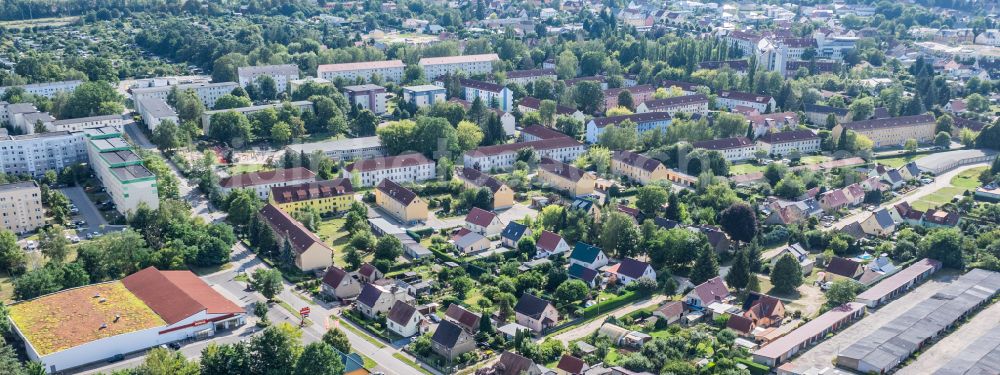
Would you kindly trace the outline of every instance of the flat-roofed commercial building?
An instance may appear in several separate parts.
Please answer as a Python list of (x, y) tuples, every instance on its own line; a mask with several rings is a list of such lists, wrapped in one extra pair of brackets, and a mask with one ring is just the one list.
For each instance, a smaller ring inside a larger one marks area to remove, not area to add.
[(85, 130), (85, 134), (88, 139), (88, 150), (90, 165), (112, 199), (118, 212), (125, 214), (138, 208), (140, 204), (144, 204), (151, 209), (157, 209), (159, 202), (156, 176), (144, 166), (142, 158), (133, 151), (131, 146), (121, 135), (119, 131), (110, 127)]
[(165, 120), (169, 120), (178, 126), (180, 123), (179, 118), (175, 110), (163, 99), (150, 97), (142, 99), (140, 104), (136, 104), (136, 107), (141, 109), (139, 113), (148, 129), (153, 132), (160, 123)]
[(48, 372), (62, 372), (84, 365), (182, 340), (209, 337), (221, 331), (234, 328), (245, 323), (246, 311), (216, 291), (190, 271), (162, 271), (150, 267), (119, 280), (73, 288), (9, 305), (9, 316), (13, 333), (23, 341), (28, 358), (42, 363)]
[(402, 81), (405, 64), (400, 60), (388, 60), (386, 61), (376, 61), (333, 64), (325, 64), (317, 66), (317, 77), (331, 81), (340, 78), (349, 82), (354, 82), (357, 78), (361, 77), (367, 82), (371, 81), (372, 76), (377, 75), (387, 81), (398, 83)]
[(286, 147), (287, 150), (293, 152), (311, 154), (318, 151), (329, 157), (334, 161), (349, 161), (382, 157), (386, 155), (386, 149), (382, 144), (378, 136), (371, 136), (309, 143), (295, 144)]
[(252, 189), (260, 200), (267, 200), (270, 194), (272, 188), (277, 187), (297, 185), (305, 183), (315, 182), (315, 173), (305, 168), (299, 167), (273, 170), (239, 174), (224, 178), (220, 180), (220, 191), (223, 195), (227, 195), (235, 189)]
[(490, 54), (464, 55), (460, 56), (439, 57), (423, 58), (419, 60), (418, 65), (423, 68), (425, 75), (428, 79), (433, 79), (448, 74), (454, 74), (461, 71), (466, 73), (471, 76), (491, 73), (494, 62), (500, 60), (497, 54), (492, 53)]
[(384, 179), (389, 179), (397, 183), (415, 183), (436, 178), (436, 163), (418, 153), (412, 153), (395, 156), (366, 159), (347, 165), (344, 169), (343, 177), (353, 179), (354, 173), (358, 175), (359, 186), (374, 186)]
[(88, 161), (88, 156), (84, 132), (49, 132), (26, 135), (0, 137), (0, 172), (11, 174), (28, 174), (34, 176), (40, 176), (49, 170), (61, 171), (63, 168)]
[(865, 310), (865, 304), (851, 302), (832, 309), (797, 328), (796, 329), (753, 352), (753, 360), (758, 363), (773, 367), (780, 364), (804, 349), (824, 339), (827, 334), (837, 330), (852, 321), (863, 317)]
[(142, 112), (141, 101), (146, 98), (158, 98), (166, 101), (169, 94), (175, 86), (179, 92), (184, 92), (191, 89), (207, 108), (213, 108), (217, 99), (232, 92), (235, 88), (240, 87), (238, 83), (234, 82), (218, 82), (216, 83), (196, 83), (151, 87), (143, 87), (130, 89), (133, 101), (135, 103), (137, 112)]
[(929, 114), (857, 121), (836, 125), (831, 135), (835, 139), (839, 139), (841, 133), (845, 130), (851, 130), (870, 139), (874, 143), (874, 147), (887, 147), (903, 145), (909, 139), (914, 139), (918, 142), (925, 143), (933, 141), (935, 134), (936, 120), (934, 116)]
[(280, 65), (248, 66), (238, 68), (237, 71), (238, 80), (241, 87), (246, 87), (251, 84), (256, 84), (259, 78), (264, 76), (269, 77), (274, 81), (278, 92), (284, 92), (288, 89), (289, 83), (293, 80), (299, 79), (299, 71), (297, 66), (293, 64), (284, 64)]
[(0, 185), (0, 227), (15, 233), (22, 233), (32, 231), (44, 225), (44, 211), (41, 201), (41, 191), (38, 185), (33, 181), (20, 182)]

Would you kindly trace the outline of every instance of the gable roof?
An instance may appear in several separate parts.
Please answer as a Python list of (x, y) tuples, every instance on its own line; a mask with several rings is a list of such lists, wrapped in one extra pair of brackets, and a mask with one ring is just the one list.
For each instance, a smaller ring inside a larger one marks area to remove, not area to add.
[(387, 317), (387, 319), (396, 323), (402, 326), (407, 326), (410, 320), (417, 311), (416, 308), (402, 300), (397, 300), (389, 311)]
[(617, 273), (633, 279), (637, 279), (643, 276), (645, 270), (650, 267), (648, 263), (629, 258), (625, 258), (618, 264)]
[(335, 288), (339, 286), (345, 278), (350, 278), (349, 274), (344, 270), (338, 267), (334, 266), (329, 266), (326, 271), (322, 279), (323, 283), (331, 287)]
[(271, 193), (273, 198), (276, 203), (282, 204), (322, 198), (328, 198), (350, 194), (354, 192), (353, 187), (349, 179), (342, 178), (337, 179), (305, 183), (288, 186), (277, 186), (271, 188)]
[(466, 87), (497, 93), (501, 92), (505, 87), (501, 85), (493, 83), (475, 80), (469, 79), (460, 78), (458, 81), (462, 87)]
[(640, 124), (659, 121), (669, 121), (672, 117), (666, 112), (648, 112), (644, 113), (595, 118), (591, 121), (599, 128), (603, 128), (609, 125), (617, 125), (626, 120), (630, 120), (636, 124)]
[(370, 263), (363, 263), (359, 268), (357, 272), (364, 277), (370, 279), (374, 278), (380, 271)]
[(501, 233), (501, 237), (515, 241), (519, 241), (526, 232), (527, 228), (525, 225), (512, 221), (505, 227), (505, 229)]
[(278, 183), (296, 180), (315, 178), (315, 173), (305, 168), (299, 167), (285, 169), (278, 169), (270, 171), (253, 172), (235, 175), (221, 179), (219, 185), (225, 188), (240, 188), (261, 185)]
[(550, 173), (572, 182), (578, 182), (588, 173), (569, 164), (545, 157), (547, 158), (542, 158), (538, 165), (537, 164), (538, 169), (543, 170)]
[(720, 276), (716, 276), (695, 287), (694, 292), (702, 302), (706, 305), (716, 301), (721, 301), (730, 296), (730, 293), (725, 283)]
[(362, 289), (356, 301), (368, 307), (373, 307), (381, 296), (383, 291), (372, 284), (365, 284)]
[(888, 228), (893, 226), (894, 222), (891, 216), (888, 211), (884, 207), (872, 214), (879, 226), (883, 228)]
[(587, 365), (583, 360), (568, 354), (563, 354), (558, 363), (557, 369), (561, 370), (569, 374), (577, 375), (583, 373)]
[(734, 91), (720, 91), (718, 95), (719, 98), (723, 98), (747, 102), (752, 102), (760, 104), (768, 104), (772, 99), (772, 97), (767, 95), (761, 95), (742, 92)]
[(826, 268), (826, 272), (850, 278), (855, 277), (861, 264), (852, 260), (835, 256), (830, 261)]
[(593, 245), (589, 245), (581, 241), (576, 243), (573, 250), (570, 255), (570, 259), (580, 261), (586, 263), (593, 263), (597, 259), (598, 255), (602, 253), (601, 249)]
[(613, 160), (616, 160), (628, 165), (639, 168), (651, 172), (655, 170), (663, 164), (659, 161), (648, 157), (641, 154), (629, 151), (615, 151), (613, 155)]
[(165, 321), (169, 324), (174, 324), (192, 316), (201, 311), (205, 311), (210, 314), (233, 314), (246, 313), (243, 309), (217, 292), (202, 280), (189, 271), (161, 271), (153, 267), (148, 267), (140, 271), (128, 276), (121, 280), (123, 285)]
[(841, 124), (846, 129), (858, 131), (861, 130), (869, 130), (900, 127), (906, 127), (931, 123), (935, 123), (935, 119), (933, 115), (929, 114), (924, 114), (920, 115), (895, 117), (889, 118), (881, 118), (857, 121)]
[(509, 79), (516, 78), (539, 77), (539, 76), (556, 75), (557, 74), (554, 68), (543, 68), (541, 69), (536, 69), (520, 70), (510, 71), (506, 72), (506, 78)]
[(546, 230), (540, 234), (540, 235), (536, 244), (536, 247), (549, 252), (554, 251), (559, 244), (564, 239), (556, 233)]
[(534, 318), (539, 318), (546, 308), (550, 305), (549, 301), (537, 297), (529, 293), (523, 293), (515, 307), (515, 312)]
[(465, 222), (482, 227), (486, 227), (490, 225), (497, 216), (495, 213), (488, 211), (482, 209), (478, 207), (473, 207), (469, 212), (465, 218)]
[(749, 333), (753, 328), (753, 321), (746, 317), (739, 315), (734, 315), (729, 316), (726, 327), (735, 331), (745, 334)]
[(479, 187), (488, 187), (494, 194), (504, 186), (504, 183), (487, 173), (482, 172), (473, 168), (457, 167), (455, 170), (455, 174), (460, 178), (469, 182)]
[[(527, 96), (520, 99), (517, 105), (523, 106), (534, 109), (539, 109), (541, 104), (542, 100), (529, 96)], [(577, 112), (577, 110), (573, 108), (557, 104), (556, 107), (556, 114), (565, 115), (571, 115)]]
[(777, 308), (783, 305), (782, 301), (769, 295), (757, 293), (750, 293), (745, 301), (744, 300), (743, 310), (750, 311), (760, 317), (765, 317), (777, 315)]
[(521, 130), (522, 135), (527, 134), (535, 137), (541, 139), (550, 139), (563, 137), (567, 137), (567, 135), (551, 128), (540, 125), (533, 125), (528, 127)]
[(393, 168), (402, 168), (435, 163), (428, 159), (423, 155), (419, 153), (409, 153), (395, 156), (381, 157), (361, 160), (350, 164), (344, 168), (349, 172), (355, 172), (353, 171), (363, 172), (388, 169)]
[(486, 239), (486, 237), (478, 233), (470, 231), (461, 235), (454, 241), (455, 246), (459, 248), (464, 249), (469, 247), (481, 241)]
[(432, 341), (450, 349), (454, 347), (462, 335), (466, 334), (464, 330), (453, 322), (446, 320), (444, 320), (439, 323), (437, 328), (431, 338)]
[(599, 272), (586, 267), (578, 263), (573, 263), (568, 267), (567, 273), (570, 278), (575, 278), (583, 281), (589, 283), (593, 282)]
[(295, 252), (300, 254), (304, 252), (314, 245), (319, 245), (332, 251), (316, 234), (304, 227), (304, 225), (290, 216), (289, 214), (271, 204), (267, 204), (258, 212), (267, 224), (281, 237), (287, 238), (292, 247)]
[(738, 137), (726, 138), (693, 142), (692, 145), (695, 148), (700, 148), (708, 150), (723, 150), (748, 147), (752, 147), (753, 143), (746, 137)]
[(391, 198), (405, 205), (408, 205), (416, 199), (417, 195), (412, 191), (388, 179), (383, 179), (376, 188), (381, 191)]
[(815, 139), (819, 139), (819, 137), (810, 130), (794, 130), (792, 131), (788, 131), (766, 134), (758, 139), (760, 141), (772, 144), (784, 143)]
[(661, 99), (646, 100), (644, 103), (647, 109), (651, 110), (669, 108), (677, 106), (682, 106), (697, 103), (708, 103), (708, 98), (703, 94), (694, 94), (690, 95), (685, 95)]
[(667, 317), (676, 316), (683, 314), (684, 308), (683, 303), (680, 301), (669, 301), (656, 309), (656, 311)]
[(509, 153), (515, 153), (519, 150), (525, 148), (530, 148), (537, 151), (542, 150), (548, 150), (577, 147), (582, 147), (581, 143), (570, 137), (561, 137), (528, 142), (509, 143), (489, 146), (483, 146), (473, 150), (467, 151), (464, 155), (471, 157), (482, 157), (498, 155)]
[(532, 360), (511, 351), (504, 351), (501, 355), (498, 361), (492, 368), (496, 370), (495, 375), (519, 375), (523, 373), (529, 373), (529, 370), (536, 365)]
[(480, 325), (481, 315), (473, 312), (456, 303), (449, 304), (449, 306), (445, 314), (446, 317), (452, 319), (467, 330), (472, 331), (477, 331)]

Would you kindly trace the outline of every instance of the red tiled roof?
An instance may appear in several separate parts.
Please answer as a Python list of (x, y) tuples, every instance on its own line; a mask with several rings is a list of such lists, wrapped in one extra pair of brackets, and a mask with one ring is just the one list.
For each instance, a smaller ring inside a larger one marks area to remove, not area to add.
[(246, 313), (243, 309), (217, 292), (190, 271), (161, 271), (153, 267), (149, 267), (122, 279), (123, 285), (145, 303), (168, 324), (174, 324), (190, 317), (201, 311), (205, 311), (210, 314), (233, 314)]
[(409, 205), (417, 196), (414, 192), (388, 179), (383, 179), (376, 188), (384, 193), (391, 198), (405, 205)]
[(339, 196), (347, 194), (353, 194), (353, 187), (349, 179), (342, 178), (315, 182), (310, 182), (289, 186), (278, 186), (270, 188), (275, 202), (280, 204), (297, 202), (301, 201)]
[(482, 209), (478, 207), (473, 207), (466, 216), (465, 221), (471, 224), (483, 227), (489, 226), (496, 217), (496, 214)]
[(613, 155), (613, 159), (624, 163), (631, 166), (641, 168), (647, 171), (651, 172), (657, 169), (662, 163), (659, 161), (648, 157), (641, 154), (629, 151), (615, 151)]
[(586, 365), (584, 361), (571, 355), (563, 354), (559, 362), (558, 361), (557, 369), (561, 370), (569, 374), (577, 375), (578, 374), (582, 374)]
[(579, 147), (583, 144), (570, 137), (563, 137), (559, 138), (547, 139), (529, 142), (523, 142), (497, 145), (480, 147), (474, 150), (467, 151), (465, 154), (471, 157), (481, 157), (498, 155), (508, 153), (514, 153), (523, 148), (531, 148), (535, 150), (547, 150), (565, 148)]
[(455, 321), (469, 331), (478, 331), (481, 316), (453, 302), (448, 308), (445, 314), (447, 317)]
[(460, 178), (470, 182), (479, 187), (487, 187), (494, 193), (500, 190), (504, 185), (501, 181), (490, 175), (482, 172), (473, 168), (459, 167), (455, 167), (455, 173)]
[(433, 162), (422, 155), (418, 153), (411, 153), (396, 156), (367, 159), (355, 162), (345, 167), (346, 171), (353, 172), (357, 169), (357, 171), (362, 172), (395, 168), (409, 167), (427, 164), (433, 164)]
[(267, 204), (258, 212), (267, 224), (275, 231), (277, 235), (288, 239), (291, 244), (294, 251), (301, 254), (315, 244), (320, 244), (321, 246), (329, 248), (321, 239), (284, 211), (271, 204)]
[(306, 168), (298, 167), (287, 169), (279, 169), (271, 171), (255, 172), (236, 175), (224, 178), (220, 180), (220, 186), (227, 188), (240, 188), (259, 185), (277, 183), (298, 180), (315, 178), (315, 174)]
[(562, 242), (562, 237), (555, 233), (546, 230), (541, 233), (537, 242), (536, 247), (546, 251), (552, 252), (559, 244), (561, 240)]
[(740, 332), (746, 334), (750, 332), (753, 328), (753, 321), (750, 319), (740, 315), (730, 315), (727, 323), (726, 327), (735, 331)]
[(540, 139), (551, 139), (556, 138), (567, 137), (567, 135), (553, 129), (544, 126), (538, 125), (532, 125), (522, 130), (522, 134), (528, 134)]

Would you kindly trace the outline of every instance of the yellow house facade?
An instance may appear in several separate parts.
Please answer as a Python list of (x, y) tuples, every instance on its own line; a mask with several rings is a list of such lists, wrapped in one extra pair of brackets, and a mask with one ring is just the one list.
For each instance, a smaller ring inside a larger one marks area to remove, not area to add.
[(427, 203), (417, 196), (414, 192), (387, 179), (383, 179), (379, 184), (375, 190), (376, 204), (388, 212), (402, 222), (409, 224), (426, 221), (428, 217), (428, 207)]
[(295, 254), (294, 264), (302, 271), (310, 271), (327, 268), (332, 265), (333, 250), (317, 236), (306, 228), (287, 213), (274, 205), (268, 204), (259, 211), (259, 215), (274, 233), (279, 245), (283, 246), (286, 240)]
[(338, 179), (306, 183), (289, 186), (273, 187), (269, 196), (269, 202), (287, 212), (303, 211), (310, 207), (314, 208), (321, 213), (327, 213), (345, 211), (349, 209), (354, 199), (353, 195), (354, 191), (349, 179), (342, 178)]
[(543, 158), (539, 164), (536, 176), (541, 183), (549, 185), (556, 189), (567, 193), (572, 196), (584, 196), (593, 194), (596, 178), (593, 174), (589, 173), (567, 164), (548, 158)]
[(496, 210), (512, 207), (514, 203), (514, 191), (505, 184), (492, 176), (472, 168), (458, 167), (455, 170), (455, 176), (463, 185), (467, 189), (477, 189), (485, 187), (489, 188), (493, 194), (493, 209)]
[(643, 155), (629, 151), (616, 151), (613, 156), (611, 162), (611, 170), (613, 174), (624, 176), (645, 185), (655, 181), (668, 179), (668, 173), (667, 169), (661, 162)]

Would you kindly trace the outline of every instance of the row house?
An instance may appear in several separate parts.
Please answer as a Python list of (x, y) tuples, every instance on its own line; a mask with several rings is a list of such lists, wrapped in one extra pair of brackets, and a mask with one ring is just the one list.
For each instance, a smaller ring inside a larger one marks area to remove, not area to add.
[(665, 129), (670, 125), (672, 118), (670, 114), (665, 112), (648, 112), (629, 115), (595, 118), (587, 123), (585, 138), (588, 143), (597, 143), (606, 126), (613, 125), (618, 125), (625, 120), (629, 120), (636, 125), (636, 129), (638, 134), (655, 129)]
[(840, 139), (840, 135), (844, 130), (849, 130), (866, 137), (873, 141), (875, 148), (898, 146), (903, 145), (909, 139), (914, 139), (918, 142), (925, 143), (933, 141), (935, 136), (936, 120), (932, 113), (919, 115), (857, 121), (836, 125), (831, 135), (835, 139)]
[(386, 178), (398, 183), (414, 183), (429, 180), (436, 178), (436, 163), (419, 153), (411, 153), (387, 157), (380, 157), (362, 160), (349, 164), (344, 168), (343, 177), (353, 179), (354, 174), (358, 175), (358, 186), (373, 186)]
[(820, 137), (810, 130), (794, 130), (775, 133), (769, 133), (761, 137), (757, 140), (758, 148), (765, 151), (769, 155), (783, 156), (787, 155), (794, 150), (797, 150), (803, 154), (820, 151)]
[(711, 140), (700, 141), (692, 143), (692, 146), (697, 149), (703, 149), (711, 151), (717, 151), (723, 155), (725, 159), (731, 162), (737, 162), (747, 160), (754, 158), (757, 147), (749, 138), (743, 137), (733, 137), (731, 138), (726, 138)]
[(542, 125), (533, 125), (521, 130), (520, 137), (520, 142), (531, 142), (541, 140), (567, 137), (567, 135), (556, 130)]
[(656, 112), (665, 112), (674, 117), (676, 113), (699, 114), (704, 114), (708, 112), (708, 108), (709, 102), (708, 97), (703, 94), (694, 94), (668, 98), (648, 100), (639, 104), (636, 109), (636, 113)]
[(556, 138), (534, 141), (480, 147), (474, 150), (467, 151), (463, 156), (463, 165), (467, 168), (472, 168), (484, 171), (503, 170), (512, 169), (515, 163), (517, 151), (523, 148), (531, 148), (541, 157), (566, 162), (575, 160), (585, 153), (586, 149), (584, 145), (569, 137)]
[(317, 66), (317, 77), (331, 81), (340, 78), (348, 82), (355, 82), (359, 77), (367, 82), (372, 81), (372, 77), (376, 75), (387, 81), (398, 83), (402, 81), (405, 64), (400, 60), (388, 60), (386, 61), (375, 61), (334, 64), (323, 64)]

